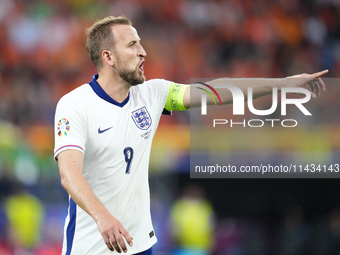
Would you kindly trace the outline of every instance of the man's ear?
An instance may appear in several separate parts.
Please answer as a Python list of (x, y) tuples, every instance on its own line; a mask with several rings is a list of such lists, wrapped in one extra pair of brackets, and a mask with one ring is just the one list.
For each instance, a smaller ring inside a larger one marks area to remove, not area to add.
[(111, 66), (113, 66), (115, 62), (114, 56), (112, 52), (108, 50), (103, 50), (102, 52), (102, 56), (101, 54), (103, 62)]

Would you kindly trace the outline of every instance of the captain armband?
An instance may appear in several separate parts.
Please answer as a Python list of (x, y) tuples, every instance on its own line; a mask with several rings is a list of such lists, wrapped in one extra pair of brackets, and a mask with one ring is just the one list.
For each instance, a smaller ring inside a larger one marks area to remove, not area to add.
[(184, 95), (187, 87), (189, 87), (189, 85), (184, 85), (175, 83), (171, 83), (173, 84), (170, 84), (169, 90), (167, 98), (165, 105), (165, 109), (169, 111), (183, 111), (187, 110), (184, 105)]

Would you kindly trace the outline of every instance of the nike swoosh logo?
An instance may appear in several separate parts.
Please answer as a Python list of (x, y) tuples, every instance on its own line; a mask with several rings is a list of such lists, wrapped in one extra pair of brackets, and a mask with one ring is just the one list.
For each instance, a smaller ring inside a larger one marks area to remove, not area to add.
[(111, 129), (111, 128), (114, 126), (110, 127), (106, 129), (102, 130), (99, 128), (98, 129), (98, 133), (101, 134)]

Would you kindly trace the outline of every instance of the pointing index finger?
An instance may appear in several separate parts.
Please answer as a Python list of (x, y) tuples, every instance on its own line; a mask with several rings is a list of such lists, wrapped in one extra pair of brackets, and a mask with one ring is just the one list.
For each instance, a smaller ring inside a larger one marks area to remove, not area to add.
[(317, 78), (318, 78), (324, 75), (329, 72), (327, 69), (316, 73), (314, 73), (314, 77)]

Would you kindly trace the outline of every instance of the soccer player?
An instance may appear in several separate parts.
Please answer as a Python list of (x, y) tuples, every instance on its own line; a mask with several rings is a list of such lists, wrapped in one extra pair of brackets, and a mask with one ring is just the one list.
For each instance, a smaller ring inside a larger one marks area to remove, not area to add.
[[(62, 185), (70, 195), (68, 215), (65, 222), (63, 249), (63, 255), (77, 254), (106, 254), (126, 252), (128, 254), (152, 254), (152, 247), (157, 241), (151, 222), (148, 177), (148, 165), (152, 140), (164, 108), (169, 111), (176, 110), (185, 110), (191, 107), (199, 107), (201, 98), (200, 90), (194, 95), (190, 95), (189, 85), (183, 85), (160, 79), (145, 81), (144, 64), (146, 53), (141, 44), (141, 40), (131, 22), (126, 17), (105, 17), (87, 30), (87, 41), (86, 46), (91, 59), (98, 69), (98, 74), (93, 76), (92, 81), (77, 88), (61, 98), (57, 106), (55, 117), (55, 158), (58, 162)], [(273, 87), (297, 87), (311, 84), (313, 98), (325, 87), (320, 77), (328, 71), (324, 71), (310, 75), (305, 74), (281, 79), (225, 79), (208, 82), (212, 87), (217, 83), (232, 84), (240, 88), (246, 94), (247, 87), (253, 87), (253, 98), (271, 93)], [(232, 94), (225, 89), (218, 91), (224, 103), (231, 103)], [(208, 99), (208, 104), (214, 104), (212, 99)]]

